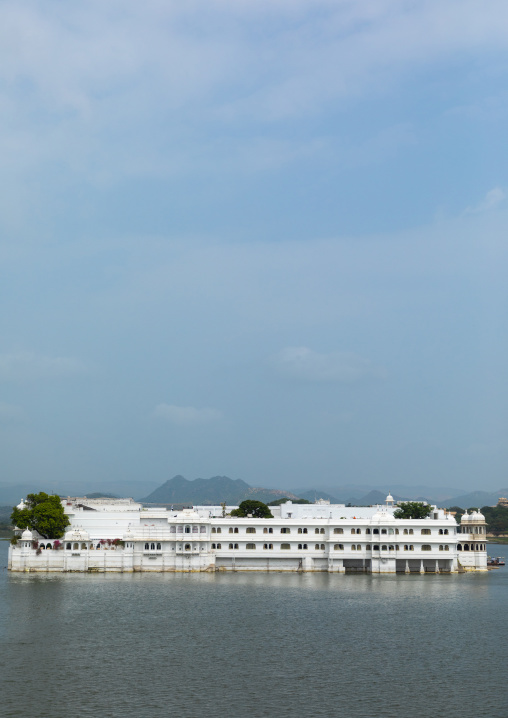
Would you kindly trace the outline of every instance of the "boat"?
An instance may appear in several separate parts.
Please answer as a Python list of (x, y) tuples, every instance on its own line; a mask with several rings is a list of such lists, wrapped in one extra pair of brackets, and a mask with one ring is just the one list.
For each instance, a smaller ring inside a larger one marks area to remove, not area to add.
[(497, 557), (493, 558), (488, 556), (487, 561), (487, 566), (504, 566), (505, 562), (504, 557)]

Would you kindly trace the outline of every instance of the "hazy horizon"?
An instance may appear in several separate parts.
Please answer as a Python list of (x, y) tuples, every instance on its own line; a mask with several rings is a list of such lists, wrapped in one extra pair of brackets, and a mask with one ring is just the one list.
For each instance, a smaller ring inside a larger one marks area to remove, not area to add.
[(508, 483), (507, 272), (508, 189), (506, 127), (508, 104), (504, 68), (508, 53), (508, 5), (495, 0), (486, 8), (469, 0), (355, 2), (320, 0), (214, 0), (69, 4), (6, 0), (0, 7), (0, 153), (0, 251), (3, 312), (0, 339), (0, 442), (3, 484), (151, 482), (159, 485), (177, 473), (191, 479), (222, 474), (264, 487), (419, 485), (497, 489)]

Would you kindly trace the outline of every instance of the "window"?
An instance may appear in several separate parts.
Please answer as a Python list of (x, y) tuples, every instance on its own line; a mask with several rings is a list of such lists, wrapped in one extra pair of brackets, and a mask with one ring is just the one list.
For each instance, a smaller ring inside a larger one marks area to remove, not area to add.
[(280, 529), (280, 533), (283, 534), (290, 534), (290, 529), (286, 527), (284, 527)]
[(334, 532), (332, 533), (337, 534), (343, 534), (343, 529), (341, 528), (334, 528)]
[(144, 548), (146, 549), (144, 550), (149, 550), (150, 546), (149, 547), (149, 543), (145, 543)]
[(237, 543), (234, 544), (234, 549), (238, 549), (239, 548), (239, 544)]
[(447, 545), (445, 545), (444, 548), (445, 551), (449, 551), (449, 546)]
[(267, 550), (269, 549), (273, 549), (273, 544), (264, 544), (263, 547), (263, 549)]
[(370, 528), (367, 528), (365, 533), (367, 534), (371, 534), (371, 532)]
[(421, 550), (424, 551), (431, 551), (431, 545), (422, 545)]
[(187, 551), (191, 550), (191, 545), (188, 543), (186, 543), (184, 549)]
[(462, 549), (462, 547), (460, 543), (457, 545), (457, 548), (460, 552)]
[(185, 533), (191, 533), (191, 527), (189, 526), (185, 526)]
[(421, 535), (431, 535), (431, 530), (429, 529), (422, 529), (421, 531)]
[(264, 534), (271, 533), (269, 534), (273, 533), (273, 528), (266, 528), (266, 526), (263, 530), (263, 531)]
[(439, 551), (443, 551), (444, 549), (443, 545), (439, 545)]
[(413, 529), (411, 529), (413, 528), (409, 529), (409, 535), (413, 535)]
[(319, 534), (319, 530), (317, 527), (315, 530), (315, 534)]
[(373, 530), (373, 534), (379, 534), (379, 529), (375, 528)]
[(356, 547), (359, 552), (361, 549), (361, 545), (357, 545), (357, 547)]
[[(201, 527), (200, 525), (200, 533), (206, 533), (206, 526), (202, 525)], [(220, 529), (219, 528), (218, 533), (220, 533)]]
[(307, 528), (303, 528), (303, 534), (307, 534), (308, 533), (308, 529)]
[(357, 535), (360, 535), (361, 533), (361, 529), (357, 529), (356, 532)]
[(356, 545), (352, 544), (351, 549), (352, 550), (356, 550)]
[(246, 549), (249, 550), (254, 550), (256, 549), (256, 545), (253, 543), (247, 543), (246, 545)]
[(231, 526), (229, 529), (229, 533), (233, 534), (231, 533), (233, 533), (233, 529)]
[(155, 549), (155, 543), (151, 543), (150, 546), (150, 550), (154, 551)]
[(66, 545), (66, 549), (69, 550), (71, 550), (71, 543), (67, 543)]
[(212, 527), (211, 532), (212, 534), (216, 533), (216, 528), (214, 527)]
[(386, 551), (387, 549), (387, 545), (382, 545), (382, 549), (380, 550)]
[(388, 549), (389, 551), (393, 551), (394, 550), (394, 546), (393, 545), (389, 545)]
[[(231, 543), (229, 543), (229, 549), (233, 550), (231, 549), (233, 549), (233, 544)], [(213, 546), (212, 547), (213, 549)]]
[(306, 544), (307, 543), (303, 544), (303, 549), (306, 550), (308, 549), (308, 545)]
[(379, 545), (375, 544), (374, 546), (373, 544), (373, 550), (375, 550), (379, 551)]
[(325, 550), (325, 545), (323, 544), (321, 544), (321, 550)]
[(395, 530), (395, 534), (397, 535), (399, 534), (399, 530), (397, 527)]
[(448, 535), (449, 533), (448, 529), (444, 529), (444, 535)]
[(315, 550), (319, 550), (319, 544), (315, 544)]
[(351, 534), (356, 534), (356, 532), (354, 528), (351, 529)]
[(161, 550), (161, 543), (157, 543), (157, 550)]
[(254, 534), (256, 533), (256, 529), (253, 527), (247, 527), (246, 532), (246, 533), (250, 534)]
[(288, 543), (282, 543), (281, 546), (281, 550), (290, 550), (290, 544)]
[(239, 531), (237, 527), (234, 528), (234, 533), (237, 534), (239, 533)]
[(334, 549), (335, 551), (340, 550), (344, 550), (344, 548), (343, 544), (334, 544)]
[(180, 533), (183, 533), (183, 526), (179, 525), (177, 530), (179, 534)]
[(385, 528), (381, 529), (381, 534), (385, 534), (386, 536), (387, 532), (387, 530), (388, 529)]
[(371, 545), (369, 544), (366, 545), (366, 549), (367, 551), (371, 550)]
[(406, 529), (408, 528), (404, 529), (403, 533), (405, 534), (403, 535), (408, 535), (408, 529)]
[(176, 526), (172, 525), (170, 527), (170, 533), (176, 533)]
[(321, 534), (325, 534), (325, 529), (323, 528), (321, 528), (320, 531)]
[(198, 525), (193, 525), (192, 530), (193, 533), (197, 533), (199, 532), (199, 528)]
[(439, 529), (439, 535), (443, 535), (443, 529)]

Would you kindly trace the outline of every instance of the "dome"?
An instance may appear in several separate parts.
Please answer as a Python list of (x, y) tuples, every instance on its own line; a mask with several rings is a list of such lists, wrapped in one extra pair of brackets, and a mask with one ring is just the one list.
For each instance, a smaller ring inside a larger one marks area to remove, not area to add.
[(394, 499), (390, 492), (389, 493), (386, 498), (386, 503), (391, 502), (393, 503), (394, 501)]
[(26, 528), (21, 535), (21, 539), (24, 540), (30, 541), (34, 538), (33, 537), (32, 531), (27, 528)]
[(91, 539), (88, 533), (82, 529), (73, 529), (65, 533), (65, 541), (87, 541)]
[(18, 504), (16, 508), (21, 510), (25, 508), (26, 506), (26, 505), (23, 498), (22, 498), (20, 503)]
[(471, 515), (467, 513), (467, 510), (466, 513), (462, 516), (461, 521), (462, 522), (471, 521), (473, 517), (471, 513)]
[(470, 520), (479, 521), (485, 521), (485, 517), (484, 516), (481, 512), (477, 511), (474, 511), (471, 515)]

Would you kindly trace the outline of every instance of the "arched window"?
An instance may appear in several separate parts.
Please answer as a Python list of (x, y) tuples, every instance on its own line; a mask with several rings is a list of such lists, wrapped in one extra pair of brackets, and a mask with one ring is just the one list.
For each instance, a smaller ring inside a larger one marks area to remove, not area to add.
[(371, 529), (369, 528), (366, 529), (366, 534), (371, 534)]
[(179, 533), (183, 533), (184, 529), (185, 528), (181, 525), (178, 525), (177, 532)]
[(408, 530), (406, 527), (403, 531), (404, 536), (405, 535), (408, 535)]
[(303, 544), (303, 549), (306, 550), (308, 549), (308, 545), (306, 544), (307, 543)]
[(379, 534), (379, 530), (378, 528), (374, 528), (373, 530), (373, 534)]
[(366, 545), (366, 549), (367, 551), (371, 550), (371, 545), (369, 544)]
[(445, 545), (444, 548), (445, 551), (449, 551), (449, 545)]
[(302, 528), (298, 528), (298, 529), (297, 533), (300, 534), (302, 534), (303, 530), (302, 532)]
[(186, 527), (185, 525), (185, 533), (191, 533), (191, 527), (187, 525)]
[(69, 550), (71, 550), (71, 543), (67, 543), (66, 545), (66, 549)]
[(192, 531), (193, 533), (197, 533), (199, 532), (199, 528), (198, 525), (193, 525), (192, 527)]
[(360, 535), (361, 533), (361, 529), (357, 529), (356, 532), (357, 535)]
[(150, 550), (153, 550), (151, 551), (155, 550), (155, 543), (151, 543), (150, 546)]
[(351, 550), (356, 550), (356, 546), (357, 545), (353, 544), (352, 543)]
[[(82, 550), (86, 550), (87, 548), (87, 544), (82, 542), (81, 547)], [(52, 548), (50, 544), (48, 544), (46, 548)]]
[(217, 543), (217, 549), (220, 550), (221, 548), (221, 543)]
[(321, 528), (320, 531), (321, 534), (325, 534), (325, 529), (323, 528)]
[(360, 551), (361, 549), (361, 545), (357, 545), (357, 550)]
[(381, 550), (386, 551), (387, 549), (387, 545), (382, 545), (382, 546)]
[(319, 530), (317, 527), (315, 530), (315, 534), (319, 534)]
[(334, 528), (334, 534), (343, 534), (343, 529), (341, 528)]
[(157, 550), (161, 550), (161, 543), (157, 543)]
[(213, 543), (211, 545), (212, 550), (216, 549), (216, 545), (217, 544)]
[(263, 549), (266, 549), (264, 550), (268, 549), (268, 544), (264, 543), (266, 544), (263, 544)]
[(238, 549), (239, 548), (239, 544), (237, 543), (234, 544), (234, 549)]
[(233, 534), (231, 533), (233, 533), (233, 529), (231, 526), (229, 529), (229, 533)]
[(462, 549), (462, 545), (459, 543), (457, 546), (457, 550), (461, 551)]
[[(52, 549), (52, 546), (49, 542), (46, 546), (46, 549)], [(86, 549), (86, 544), (82, 544), (82, 548)]]
[(414, 545), (409, 545), (409, 550), (412, 551), (414, 550)]
[(212, 534), (216, 533), (216, 528), (214, 527), (212, 527), (211, 532)]
[[(100, 550), (101, 548), (101, 544), (99, 543), (97, 543), (96, 548), (96, 550)], [(69, 547), (70, 549), (70, 545), (69, 543)]]
[(404, 551), (408, 551), (408, 545), (406, 545), (408, 544), (404, 545)]
[(298, 544), (298, 549), (301, 550), (302, 550), (302, 544)]
[[(200, 533), (206, 533), (206, 527), (205, 525), (201, 525), (200, 528)], [(221, 532), (219, 528), (218, 533), (220, 533)]]
[(444, 550), (443, 545), (439, 545), (439, 551), (443, 551)]
[(321, 544), (321, 550), (325, 550), (325, 545), (323, 544)]
[(439, 529), (439, 535), (443, 535), (443, 529)]
[(399, 530), (397, 527), (395, 530), (395, 534), (398, 535), (399, 535)]
[(290, 534), (290, 529), (286, 527), (284, 527), (280, 529), (280, 533), (283, 534)]
[(308, 533), (308, 529), (307, 528), (303, 528), (303, 534), (307, 534)]
[(413, 528), (409, 529), (409, 535), (413, 535), (413, 529), (411, 529)]
[(463, 550), (465, 551), (469, 551), (469, 546), (468, 544), (464, 544), (464, 546)]
[(429, 529), (423, 528), (425, 529), (421, 529), (421, 535), (431, 535), (431, 530)]
[(247, 527), (246, 532), (246, 533), (250, 534), (254, 534), (256, 533), (256, 529), (253, 527)]
[(424, 551), (431, 551), (432, 549), (431, 545), (427, 545), (423, 544), (421, 550)]
[(235, 527), (234, 529), (234, 533), (237, 534), (239, 533), (239, 531), (238, 527)]
[(184, 549), (185, 550), (187, 551), (191, 550), (191, 544), (187, 543), (186, 542)]
[(247, 543), (246, 545), (246, 549), (249, 550), (255, 550), (256, 546), (254, 543)]
[(381, 534), (385, 534), (386, 536), (387, 532), (386, 528), (382, 528), (384, 529), (381, 529)]
[(229, 545), (229, 549), (233, 549), (233, 545), (231, 542)]
[(290, 544), (288, 543), (282, 543), (281, 546), (281, 550), (290, 550)]
[(355, 529), (353, 527), (351, 530), (351, 534), (355, 535), (356, 533)]
[(375, 544), (374, 546), (373, 544), (373, 550), (375, 550), (379, 551), (379, 545)]
[(388, 549), (389, 551), (393, 551), (394, 550), (394, 546), (393, 545), (389, 545)]
[(344, 550), (344, 548), (343, 544), (334, 544), (334, 550), (338, 551), (339, 550)]

